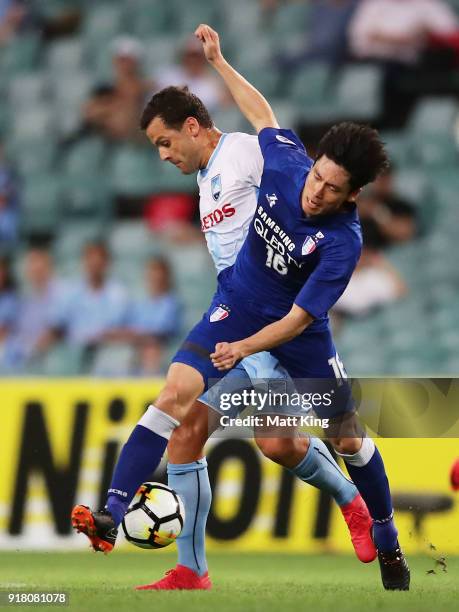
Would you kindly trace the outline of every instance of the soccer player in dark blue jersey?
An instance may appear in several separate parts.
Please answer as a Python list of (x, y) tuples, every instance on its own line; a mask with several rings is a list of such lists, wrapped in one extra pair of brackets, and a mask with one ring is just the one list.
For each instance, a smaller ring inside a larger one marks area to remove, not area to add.
[[(212, 341), (220, 332), (220, 340), (211, 356), (213, 366), (223, 372), (248, 355), (268, 349), (295, 379), (324, 380), (335, 376), (338, 382), (334, 402), (326, 415), (334, 418), (349, 414), (351, 423), (354, 409), (349, 387), (345, 382), (347, 375), (334, 346), (328, 323), (328, 312), (346, 288), (360, 256), (362, 238), (355, 201), (363, 186), (373, 181), (388, 165), (386, 153), (376, 131), (368, 127), (349, 123), (334, 126), (320, 141), (315, 162), (309, 158), (301, 142), (292, 131), (280, 129), (273, 111), (265, 98), (228, 64), (221, 54), (218, 34), (208, 26), (202, 24), (195, 33), (203, 44), (206, 57), (225, 81), (241, 111), (257, 131), (264, 160), (264, 167), (257, 208), (249, 233), (233, 267), (220, 274), (217, 301), (230, 315), (219, 323), (219, 330), (205, 319), (192, 331), (177, 358), (212, 376), (212, 371), (198, 363), (192, 347), (210, 348)], [(351, 436), (348, 428), (345, 436), (335, 435), (331, 441), (338, 453), (344, 458), (348, 471), (367, 505), (374, 522), (373, 531), (385, 589), (409, 589), (409, 569), (398, 542), (388, 481), (382, 459), (373, 441), (369, 437)]]

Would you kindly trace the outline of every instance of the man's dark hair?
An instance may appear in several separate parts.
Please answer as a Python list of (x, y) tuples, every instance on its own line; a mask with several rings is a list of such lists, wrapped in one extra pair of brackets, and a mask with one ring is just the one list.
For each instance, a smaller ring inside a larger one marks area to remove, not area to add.
[(350, 175), (350, 184), (352, 192), (375, 180), (377, 176), (389, 166), (389, 162), (387, 153), (377, 131), (369, 126), (356, 124), (351, 122), (344, 122), (334, 126), (324, 135), (319, 144), (316, 156), (316, 160), (324, 155), (345, 169)]
[(183, 124), (188, 117), (194, 117), (200, 125), (206, 128), (211, 128), (213, 123), (208, 111), (202, 101), (195, 95), (189, 91), (188, 87), (182, 87), (172, 86), (164, 89), (153, 95), (143, 111), (140, 122), (140, 128), (145, 131), (153, 119), (158, 116), (162, 119), (168, 128), (173, 129), (180, 130)]

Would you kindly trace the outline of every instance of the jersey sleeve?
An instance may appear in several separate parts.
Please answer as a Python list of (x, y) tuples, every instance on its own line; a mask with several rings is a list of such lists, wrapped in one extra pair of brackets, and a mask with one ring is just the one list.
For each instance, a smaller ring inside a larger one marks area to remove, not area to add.
[(264, 168), (281, 172), (286, 171), (293, 165), (306, 165), (311, 167), (313, 162), (308, 156), (305, 147), (297, 135), (292, 130), (272, 128), (264, 128), (259, 132), (258, 137), (264, 161)]
[(305, 310), (315, 318), (319, 318), (327, 313), (343, 293), (348, 284), (360, 256), (361, 248), (342, 241), (338, 241), (321, 250), (319, 263), (295, 298), (295, 304)]
[(238, 142), (237, 150), (232, 151), (231, 159), (233, 160), (238, 176), (243, 178), (250, 186), (259, 187), (261, 182), (261, 178), (263, 171), (263, 158), (258, 141), (257, 136), (249, 136)]

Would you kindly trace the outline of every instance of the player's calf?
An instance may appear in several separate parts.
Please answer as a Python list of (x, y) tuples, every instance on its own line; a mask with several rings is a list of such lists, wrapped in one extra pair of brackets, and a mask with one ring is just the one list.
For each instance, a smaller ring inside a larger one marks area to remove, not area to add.
[(337, 464), (324, 443), (318, 438), (300, 438), (293, 432), (291, 438), (268, 438), (266, 430), (263, 437), (257, 435), (256, 442), (262, 452), (268, 457), (278, 463), (290, 469), (300, 480), (329, 493), (333, 497), (340, 508), (349, 530), (353, 546), (359, 560), (365, 563), (371, 562), (376, 558), (377, 554), (371, 535), (372, 521), (366, 505), (353, 483), (344, 474)]

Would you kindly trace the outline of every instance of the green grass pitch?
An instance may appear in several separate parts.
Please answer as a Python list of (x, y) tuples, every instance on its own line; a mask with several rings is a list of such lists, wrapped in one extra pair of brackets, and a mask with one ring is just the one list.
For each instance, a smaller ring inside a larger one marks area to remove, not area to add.
[[(447, 559), (447, 573), (428, 556), (409, 557), (412, 574), (412, 588), (410, 592), (385, 592), (381, 586), (377, 562), (366, 566), (351, 557), (326, 555), (214, 553), (210, 555), (211, 576), (215, 587), (209, 592), (134, 592), (133, 586), (154, 581), (175, 564), (175, 554), (147, 551), (137, 554), (118, 552), (106, 556), (89, 552), (46, 553), (0, 552), (0, 590), (68, 591), (71, 597), (68, 609), (72, 611), (116, 611), (153, 610), (157, 612), (207, 612), (221, 612), (238, 610), (263, 612), (296, 610), (345, 612), (392, 610), (424, 611), (457, 609), (459, 590), (459, 557)], [(427, 570), (435, 569), (436, 574), (427, 574)]]

